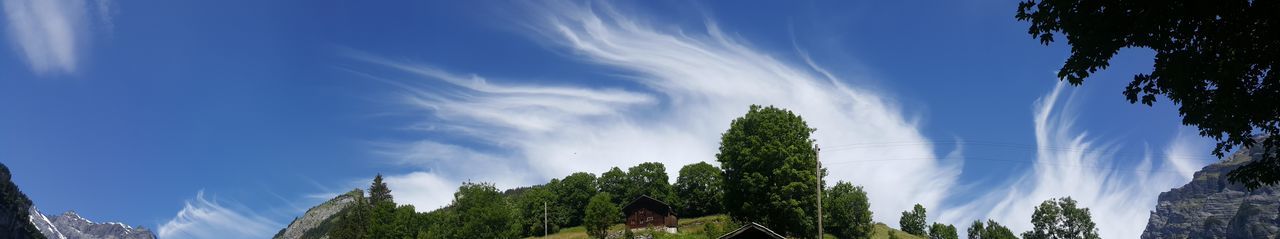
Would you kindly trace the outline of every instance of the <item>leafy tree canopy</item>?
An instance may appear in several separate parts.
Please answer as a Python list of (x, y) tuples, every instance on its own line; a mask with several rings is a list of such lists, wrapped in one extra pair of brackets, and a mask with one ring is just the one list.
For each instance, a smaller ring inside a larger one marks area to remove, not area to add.
[(979, 220), (975, 220), (968, 230), (968, 238), (971, 239), (1019, 239), (1012, 231), (993, 220), (989, 220), (986, 224)]
[(565, 177), (564, 179), (552, 185), (552, 191), (558, 196), (557, 203), (560, 207), (568, 210), (566, 213), (570, 215), (567, 226), (572, 226), (581, 225), (582, 221), (581, 215), (585, 212), (585, 208), (591, 197), (595, 195), (597, 191), (596, 178), (592, 173), (578, 172)]
[(936, 222), (930, 227), (929, 234), (929, 239), (959, 239), (957, 230), (953, 225), (937, 223)]
[[(1273, 1), (1229, 0), (1220, 1), (1052, 0), (1027, 0), (1019, 4), (1016, 19), (1030, 23), (1028, 33), (1046, 45), (1055, 40), (1055, 34), (1062, 34), (1071, 48), (1071, 54), (1058, 73), (1058, 77), (1076, 85), (1095, 72), (1109, 66), (1109, 61), (1122, 48), (1148, 48), (1155, 52), (1154, 69), (1149, 73), (1136, 74), (1123, 92), (1129, 102), (1152, 105), (1160, 94), (1178, 105), (1184, 124), (1198, 126), (1200, 135), (1219, 140), (1213, 152), (1220, 158), (1236, 146), (1255, 146), (1257, 140), (1252, 134), (1280, 135), (1280, 77), (1275, 73), (1280, 61), (1280, 5)], [(1229, 179), (1252, 188), (1280, 183), (1280, 161), (1275, 153), (1270, 153), (1229, 173)], [(1280, 138), (1270, 137), (1261, 143), (1267, 153), (1280, 150)]]
[(854, 186), (850, 183), (841, 181), (837, 183), (834, 187), (825, 193), (823, 202), (824, 206), (825, 225), (828, 231), (839, 238), (869, 238), (872, 233), (872, 213), (869, 206), (867, 195), (861, 186)]
[(625, 203), (630, 201), (642, 195), (647, 195), (652, 197), (669, 203), (673, 202), (673, 189), (671, 185), (664, 164), (657, 162), (647, 162), (629, 168), (627, 174), (627, 182), (630, 183), (631, 189), (629, 192), (629, 198), (621, 200)]
[(621, 220), (621, 210), (618, 205), (612, 202), (612, 196), (608, 193), (598, 193), (590, 199), (589, 205), (587, 205), (583, 221), (588, 235), (594, 238), (606, 238), (608, 234), (608, 227)]
[(701, 162), (687, 165), (681, 168), (675, 187), (677, 202), (680, 215), (684, 217), (696, 217), (713, 214), (721, 213), (723, 208), (721, 202), (723, 198), (722, 184), (723, 172), (718, 168), (705, 162)]
[(612, 201), (616, 204), (620, 205), (627, 202), (632, 198), (627, 198), (629, 193), (628, 192), (631, 184), (628, 179), (627, 173), (623, 172), (619, 167), (613, 167), (609, 170), (601, 175), (598, 180), (599, 191), (609, 193), (612, 195)]
[(900, 219), (900, 229), (907, 233), (919, 236), (927, 236), (926, 228), (927, 226), (927, 219), (926, 210), (921, 204), (915, 204), (912, 210), (902, 212), (902, 215)]
[(1069, 197), (1066, 198), (1046, 200), (1036, 208), (1032, 217), (1033, 230), (1025, 232), (1021, 235), (1025, 239), (1096, 239), (1100, 238), (1096, 227), (1087, 208), (1077, 208), (1077, 202)]
[(752, 105), (745, 115), (732, 121), (728, 130), (723, 133), (717, 158), (724, 170), (724, 206), (730, 217), (739, 222), (757, 222), (777, 232), (796, 237), (816, 237), (816, 189), (821, 186), (816, 170), (816, 152), (811, 134), (814, 130), (799, 116), (785, 109)]

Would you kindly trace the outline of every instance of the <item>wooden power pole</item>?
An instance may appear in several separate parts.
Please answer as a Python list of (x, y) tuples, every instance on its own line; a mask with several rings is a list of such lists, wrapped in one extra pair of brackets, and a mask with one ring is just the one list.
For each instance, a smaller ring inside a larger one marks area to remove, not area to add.
[(823, 220), (822, 209), (822, 191), (823, 187), (822, 182), (822, 178), (821, 163), (818, 156), (820, 149), (817, 144), (814, 145), (815, 155), (815, 171), (817, 175), (817, 217), (818, 233), (817, 238), (823, 238), (824, 234), (822, 220)]
[(544, 237), (546, 237), (548, 236), (548, 232), (547, 213), (547, 204), (548, 203), (544, 202)]

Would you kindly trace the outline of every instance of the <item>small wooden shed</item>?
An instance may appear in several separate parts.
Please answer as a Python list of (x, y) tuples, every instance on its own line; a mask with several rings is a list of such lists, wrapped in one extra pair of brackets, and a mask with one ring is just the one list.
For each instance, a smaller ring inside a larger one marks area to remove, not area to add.
[(722, 236), (718, 239), (785, 239), (784, 237), (759, 224), (752, 222)]
[(678, 219), (675, 212), (672, 210), (671, 206), (664, 202), (645, 195), (641, 195), (622, 208), (626, 218), (626, 224), (628, 229), (649, 228), (660, 229), (674, 233), (675, 228), (678, 226)]

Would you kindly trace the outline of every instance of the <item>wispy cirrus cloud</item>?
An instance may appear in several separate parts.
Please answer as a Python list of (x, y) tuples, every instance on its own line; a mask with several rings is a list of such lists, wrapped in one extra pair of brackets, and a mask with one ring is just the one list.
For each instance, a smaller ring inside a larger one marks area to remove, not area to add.
[[(452, 183), (468, 179), (499, 182), (499, 186), (533, 184), (579, 171), (600, 173), (614, 166), (624, 167), (650, 161), (664, 162), (672, 179), (682, 165), (703, 161), (714, 163), (720, 137), (731, 120), (744, 114), (752, 103), (787, 108), (803, 116), (810, 126), (818, 129), (814, 136), (820, 144), (833, 146), (890, 140), (912, 144), (893, 148), (850, 148), (823, 152), (823, 159), (831, 163), (829, 180), (854, 181), (867, 187), (875, 212), (903, 211), (916, 202), (938, 206), (959, 173), (959, 160), (940, 160), (914, 120), (906, 116), (901, 108), (878, 92), (847, 83), (806, 60), (789, 61), (763, 52), (721, 31), (713, 22), (702, 29), (655, 28), (641, 18), (622, 14), (607, 5), (588, 6), (567, 4), (547, 6), (537, 13), (530, 30), (536, 41), (543, 41), (587, 63), (624, 72), (622, 76), (602, 75), (597, 81), (638, 87), (608, 87), (573, 85), (545, 85), (522, 84), (523, 79), (490, 79), (478, 75), (454, 73), (425, 64), (391, 59), (358, 52), (347, 52), (350, 57), (373, 65), (358, 73), (381, 79), (416, 79), (388, 81), (405, 88), (404, 103), (422, 111), (423, 123), (415, 129), (462, 136), (464, 142), (432, 140), (407, 144), (397, 153), (431, 170), (397, 177), (425, 177)], [(897, 222), (892, 213), (876, 213), (877, 221)], [(430, 152), (453, 152), (471, 156), (432, 157)], [(871, 162), (854, 162), (860, 159), (915, 159)], [(469, 164), (498, 170), (488, 171), (466, 169)], [(412, 196), (393, 191), (399, 200), (414, 200)], [(419, 209), (430, 209), (441, 205), (419, 205)], [(467, 172), (465, 178), (449, 172)], [(421, 199), (444, 203), (443, 199)]]
[(203, 190), (197, 193), (196, 197), (185, 202), (183, 209), (176, 214), (174, 218), (159, 226), (157, 231), (159, 238), (268, 238), (284, 226), (247, 209), (238, 209), (221, 204), (217, 199), (206, 199)]
[[(1105, 140), (1090, 136), (1075, 125), (1077, 115), (1075, 99), (1069, 88), (1060, 82), (1054, 89), (1036, 102), (1034, 109), (1035, 134), (1037, 149), (1032, 169), (1018, 175), (1006, 185), (994, 185), (991, 191), (973, 201), (945, 210), (939, 220), (966, 226), (974, 220), (995, 219), (1019, 233), (1033, 228), (1030, 222), (1035, 207), (1045, 200), (1069, 196), (1078, 201), (1080, 206), (1089, 208), (1103, 238), (1135, 238), (1140, 235), (1156, 203), (1159, 193), (1187, 183), (1198, 168), (1208, 163), (1204, 139), (1182, 129), (1162, 153), (1147, 152), (1141, 156), (1120, 154), (1120, 144), (1099, 142)], [(1142, 160), (1121, 160), (1140, 156)]]
[(77, 70), (80, 58), (84, 53), (92, 34), (91, 23), (94, 19), (91, 15), (90, 8), (96, 9), (97, 19), (110, 31), (113, 27), (112, 18), (114, 14), (113, 2), (109, 0), (98, 0), (91, 6), (84, 0), (3, 0), (3, 3), (8, 39), (17, 52), (30, 66), (33, 71), (39, 74), (62, 73), (72, 73)]

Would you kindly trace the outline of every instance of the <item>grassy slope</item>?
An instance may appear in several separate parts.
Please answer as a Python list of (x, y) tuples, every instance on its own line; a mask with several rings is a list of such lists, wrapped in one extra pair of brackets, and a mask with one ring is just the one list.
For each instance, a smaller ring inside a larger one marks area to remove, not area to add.
[[(705, 225), (709, 223), (717, 227), (723, 228), (729, 221), (727, 217), (723, 215), (713, 215), (709, 216), (690, 219), (682, 219), (679, 221), (678, 234), (672, 235), (654, 235), (659, 238), (702, 239), (707, 237), (704, 233)], [(589, 238), (585, 232), (585, 228), (581, 226), (562, 229), (557, 233), (544, 237), (535, 237), (535, 238), (558, 239), (585, 239)], [(907, 234), (898, 230), (889, 227), (881, 223), (877, 223), (874, 227), (872, 239), (888, 239), (890, 232), (896, 232), (901, 239), (924, 239), (921, 237)], [(619, 231), (623, 229), (623, 224), (611, 225), (611, 231)], [(737, 228), (719, 229), (726, 231), (732, 230)], [(824, 238), (836, 238), (829, 234)]]

